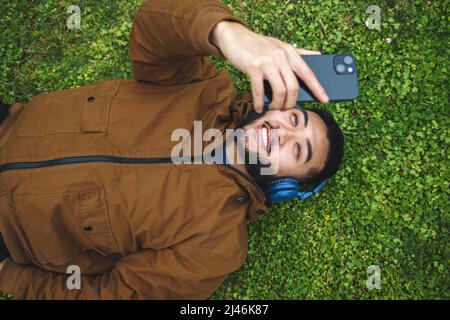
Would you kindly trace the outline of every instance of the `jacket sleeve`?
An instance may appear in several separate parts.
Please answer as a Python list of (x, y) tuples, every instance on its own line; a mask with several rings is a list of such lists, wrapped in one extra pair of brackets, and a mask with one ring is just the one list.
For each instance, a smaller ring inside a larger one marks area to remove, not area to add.
[(190, 248), (182, 245), (175, 248), (156, 250), (147, 249), (125, 257), (109, 272), (94, 276), (81, 275), (81, 289), (68, 289), (67, 282), (70, 275), (46, 271), (32, 266), (22, 266), (8, 259), (0, 273), (0, 291), (10, 294), (16, 299), (176, 299), (205, 299), (211, 296), (225, 279), (227, 275), (240, 267), (245, 262), (245, 256), (237, 257), (228, 257), (209, 251)]
[(143, 4), (137, 12), (132, 26), (129, 46), (132, 70), (134, 79), (150, 82), (160, 85), (172, 85), (192, 82), (213, 77), (216, 72), (214, 65), (206, 56), (213, 55), (225, 58), (219, 49), (209, 41), (211, 31), (217, 23), (223, 20), (233, 21), (247, 26), (245, 22), (234, 16), (228, 7), (215, 0), (150, 0)]

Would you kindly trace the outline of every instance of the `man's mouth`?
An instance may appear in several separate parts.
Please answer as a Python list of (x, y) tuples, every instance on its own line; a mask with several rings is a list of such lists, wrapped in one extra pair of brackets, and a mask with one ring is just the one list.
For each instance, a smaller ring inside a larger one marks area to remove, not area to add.
[(271, 135), (271, 129), (270, 125), (266, 122), (264, 122), (261, 126), (258, 131), (261, 138), (261, 140), (266, 151), (269, 155), (271, 149), (271, 145), (270, 141)]

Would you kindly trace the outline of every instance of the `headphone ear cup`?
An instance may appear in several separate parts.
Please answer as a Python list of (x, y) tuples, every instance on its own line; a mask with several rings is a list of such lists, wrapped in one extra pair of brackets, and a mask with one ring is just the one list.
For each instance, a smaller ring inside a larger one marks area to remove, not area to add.
[(294, 178), (278, 178), (273, 180), (266, 185), (265, 190), (266, 196), (270, 203), (281, 201), (288, 201), (293, 199), (297, 196), (299, 192), (298, 187), (298, 180)]

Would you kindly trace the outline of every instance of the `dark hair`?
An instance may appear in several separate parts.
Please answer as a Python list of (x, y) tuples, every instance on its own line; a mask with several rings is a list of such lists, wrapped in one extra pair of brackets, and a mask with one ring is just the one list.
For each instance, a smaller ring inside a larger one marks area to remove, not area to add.
[(306, 178), (301, 179), (302, 183), (313, 184), (317, 184), (335, 175), (338, 170), (343, 158), (344, 150), (344, 138), (341, 130), (331, 114), (331, 113), (324, 109), (316, 108), (304, 108), (305, 110), (316, 113), (320, 117), (327, 127), (327, 136), (329, 143), (329, 149), (325, 163), (322, 169), (311, 169), (308, 173)]

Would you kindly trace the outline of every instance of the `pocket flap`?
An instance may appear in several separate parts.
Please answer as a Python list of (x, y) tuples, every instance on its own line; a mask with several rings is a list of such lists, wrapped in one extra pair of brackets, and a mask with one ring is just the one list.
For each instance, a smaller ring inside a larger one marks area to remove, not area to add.
[(39, 137), (53, 134), (72, 133), (95, 133), (106, 132), (108, 127), (110, 109), (112, 100), (119, 90), (119, 81), (114, 80), (112, 81), (105, 81), (95, 84), (83, 87), (41, 94), (34, 97), (25, 107), (24, 113), (20, 119), (18, 134), (19, 137)]
[(113, 235), (111, 226), (105, 197), (103, 189), (98, 188), (92, 190), (79, 192), (80, 210), (80, 229), (89, 244), (89, 246), (104, 255), (118, 252), (118, 246)]
[(12, 195), (13, 205), (11, 220), (12, 230), (16, 235), (25, 251), (33, 261), (42, 264), (49, 264), (57, 266), (67, 263), (87, 250), (93, 250), (105, 255), (119, 252), (109, 221), (108, 209), (103, 188), (99, 187), (91, 190), (76, 190), (64, 193), (45, 193)]
[(109, 81), (107, 82), (103, 82), (96, 85), (90, 90), (85, 93), (82, 107), (83, 113), (82, 133), (99, 132), (106, 132), (108, 128), (110, 107), (112, 100), (117, 93), (119, 88), (119, 81)]

